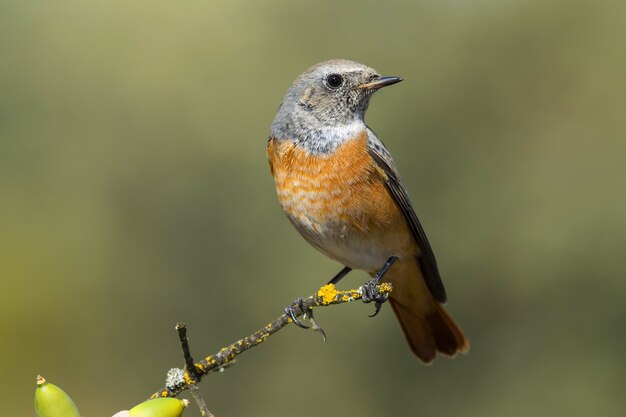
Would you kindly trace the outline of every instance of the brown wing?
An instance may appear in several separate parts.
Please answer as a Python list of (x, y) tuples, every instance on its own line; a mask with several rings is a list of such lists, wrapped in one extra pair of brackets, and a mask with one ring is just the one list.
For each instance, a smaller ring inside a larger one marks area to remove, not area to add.
[(373, 159), (382, 170), (386, 173), (387, 177), (386, 185), (398, 206), (402, 212), (408, 223), (421, 252), (417, 259), (419, 263), (421, 271), (429, 289), (436, 300), (442, 303), (446, 303), (447, 297), (446, 292), (437, 267), (436, 260), (423, 228), (420, 223), (411, 204), (407, 193), (401, 182), (396, 168), (390, 155), (382, 143), (371, 130), (368, 129), (369, 137), (369, 152)]

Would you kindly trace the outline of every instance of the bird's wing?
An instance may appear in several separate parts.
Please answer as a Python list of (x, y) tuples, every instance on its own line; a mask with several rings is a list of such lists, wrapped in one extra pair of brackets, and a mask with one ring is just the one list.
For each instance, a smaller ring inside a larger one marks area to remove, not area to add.
[(382, 142), (375, 134), (372, 130), (368, 128), (368, 147), (370, 155), (377, 164), (385, 173), (387, 177), (386, 184), (388, 189), (407, 221), (410, 227), (414, 238), (420, 249), (418, 260), (422, 274), (434, 298), (441, 303), (445, 303), (447, 298), (445, 289), (439, 273), (434, 254), (419, 220), (412, 206), (407, 193), (401, 182), (399, 175), (392, 158)]

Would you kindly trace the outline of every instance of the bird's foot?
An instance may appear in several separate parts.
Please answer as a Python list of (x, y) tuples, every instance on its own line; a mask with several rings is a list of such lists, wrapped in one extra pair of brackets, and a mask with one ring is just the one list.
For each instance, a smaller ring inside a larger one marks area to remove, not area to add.
[(295, 325), (304, 329), (308, 329), (310, 327), (303, 324), (298, 318), (297, 312), (303, 312), (299, 314), (305, 314), (308, 312), (304, 306), (304, 298), (298, 298), (284, 310), (286, 315), (292, 320)]
[(397, 256), (390, 256), (383, 266), (375, 276), (369, 281), (363, 285), (360, 289), (362, 297), (362, 301), (365, 303), (375, 302), (375, 312), (370, 317), (376, 316), (379, 312), (383, 303), (387, 301), (389, 293), (380, 293), (379, 287), (380, 281), (394, 262), (397, 260)]
[(370, 317), (376, 316), (379, 312), (381, 308), (383, 303), (387, 301), (389, 293), (381, 293), (379, 289), (380, 277), (377, 275), (361, 286), (360, 290), (362, 295), (362, 302), (367, 303), (375, 302), (375, 311)]
[[(315, 331), (319, 332), (324, 342), (326, 341), (326, 335), (324, 331), (318, 324), (314, 317), (312, 308), (307, 309), (304, 305), (304, 298), (297, 298), (292, 304), (285, 308), (285, 313), (292, 321), (296, 325), (301, 328), (306, 329), (310, 328)], [(312, 323), (310, 327), (302, 323), (298, 317), (299, 314), (302, 314), (304, 319), (308, 318), (309, 322)]]

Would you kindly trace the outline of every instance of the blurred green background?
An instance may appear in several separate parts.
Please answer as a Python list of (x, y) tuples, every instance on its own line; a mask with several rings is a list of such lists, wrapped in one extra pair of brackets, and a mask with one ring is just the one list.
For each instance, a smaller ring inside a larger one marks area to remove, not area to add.
[[(276, 108), (294, 78), (313, 63), (337, 57), (359, 60), (387, 75), (402, 75), (406, 81), (375, 96), (367, 120), (392, 151), (438, 258), (450, 298), (448, 306), (473, 342), (469, 355), (423, 367), (410, 354), (388, 306), (377, 319), (368, 318), (373, 306), (355, 305), (324, 309), (317, 314), (329, 337), (324, 345), (317, 334), (290, 327), (242, 357), (234, 368), (206, 379), (200, 386), (212, 411), (219, 417), (238, 416), (618, 416), (626, 415), (626, 260), (626, 82), (626, 7), (624, 2), (540, 1), (287, 1), (249, 2), (207, 1), (165, 2), (112, 0), (105, 2), (0, 0), (0, 376), (3, 416), (33, 416), (32, 400), (37, 372), (69, 391), (85, 416), (107, 416), (141, 401), (162, 384), (167, 368), (182, 365), (174, 323), (187, 321), (195, 356), (211, 353), (273, 319), (293, 298), (310, 294), (341, 268), (307, 245), (292, 228), (278, 207), (265, 156), (265, 143)], [(367, 276), (355, 272), (341, 285), (356, 288)], [(185, 415), (200, 416), (194, 406)]]

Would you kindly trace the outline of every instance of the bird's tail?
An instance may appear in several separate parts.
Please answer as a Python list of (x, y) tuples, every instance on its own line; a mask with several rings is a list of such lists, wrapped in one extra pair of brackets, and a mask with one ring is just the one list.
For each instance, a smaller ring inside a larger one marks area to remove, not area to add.
[(398, 260), (385, 276), (384, 280), (392, 282), (393, 290), (390, 297), (390, 302), (397, 317), (412, 351), (425, 363), (429, 363), (434, 360), (438, 352), (448, 356), (454, 356), (459, 352), (463, 353), (469, 351), (469, 342), (460, 328), (449, 315), (442, 304), (435, 300), (425, 282), (417, 262), (406, 260)]
[(419, 316), (412, 313), (406, 308), (391, 298), (390, 302), (397, 317), (411, 349), (424, 363), (431, 363), (435, 358), (438, 352), (448, 356), (455, 356), (458, 352), (463, 353), (469, 351), (469, 342), (458, 325), (453, 320), (447, 312), (442, 304), (434, 301), (434, 310), (429, 314), (425, 316)]

